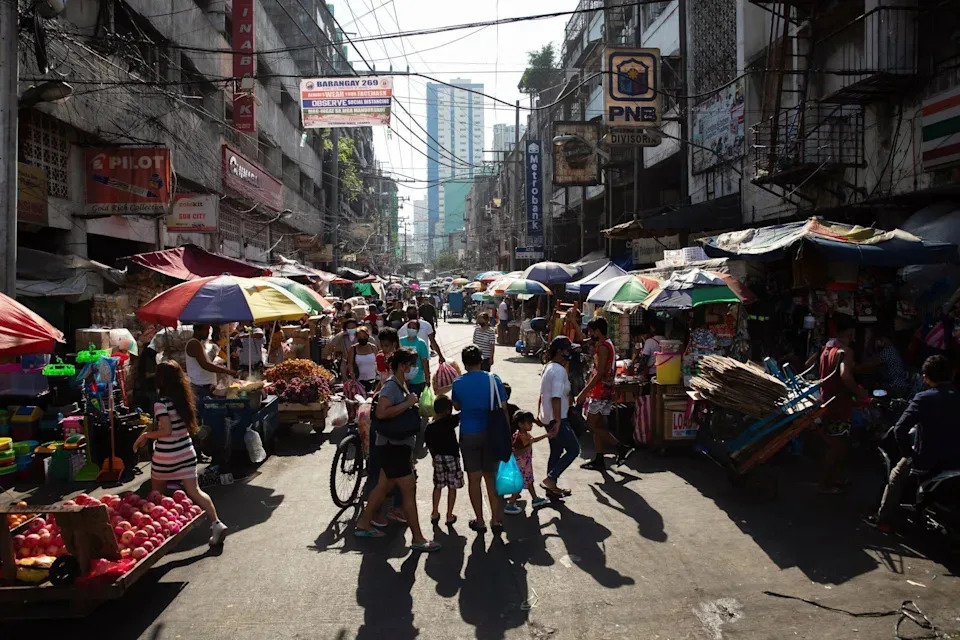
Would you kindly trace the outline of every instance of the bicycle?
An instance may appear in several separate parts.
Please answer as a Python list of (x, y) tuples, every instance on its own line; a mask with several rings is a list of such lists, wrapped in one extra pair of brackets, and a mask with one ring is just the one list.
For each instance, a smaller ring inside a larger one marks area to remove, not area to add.
[[(354, 420), (347, 423), (347, 433), (338, 443), (331, 466), (330, 479), (330, 487), (332, 500), (339, 508), (345, 508), (358, 502), (358, 496), (362, 480), (366, 474), (366, 454), (358, 423)], [(356, 399), (352, 400), (334, 396), (348, 404), (359, 404), (360, 400)]]

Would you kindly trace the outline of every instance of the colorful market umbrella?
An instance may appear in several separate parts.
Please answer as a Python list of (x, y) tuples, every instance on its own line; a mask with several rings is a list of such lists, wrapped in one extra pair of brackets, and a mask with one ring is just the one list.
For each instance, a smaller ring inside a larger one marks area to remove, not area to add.
[(686, 271), (676, 272), (653, 291), (641, 305), (645, 308), (654, 310), (687, 309), (710, 304), (748, 303), (755, 300), (753, 294), (741, 283), (731, 276), (694, 268)]
[(419, 291), (421, 290), (421, 286), (417, 283), (410, 283), (409, 288), (413, 291)]
[(476, 276), (476, 280), (480, 282), (487, 283), (492, 282), (498, 279), (504, 275), (504, 272), (495, 270), (491, 271), (484, 272)]
[(464, 285), (463, 289), (471, 291), (475, 290), (479, 290), (483, 288), (483, 283), (478, 281), (474, 281)]
[(610, 280), (593, 288), (587, 298), (587, 302), (605, 305), (606, 310), (618, 313), (630, 313), (640, 305), (661, 282), (657, 280), (646, 276), (624, 275)]
[(485, 291), (483, 292), (476, 292), (471, 295), (471, 299), (478, 302), (491, 302), (495, 301), (495, 296)]
[(539, 282), (545, 284), (561, 284), (569, 282), (580, 276), (582, 271), (580, 267), (574, 267), (561, 263), (545, 261), (534, 264), (527, 268), (523, 273), (522, 278)]
[(524, 279), (514, 279), (504, 288), (503, 293), (511, 295), (522, 294), (543, 295), (551, 295), (551, 290), (545, 285), (536, 281)]
[(317, 292), (306, 286), (284, 277), (269, 277), (263, 279), (267, 282), (280, 287), (286, 290), (302, 302), (306, 303), (314, 313), (321, 313), (325, 311), (333, 310), (333, 305)]
[(466, 278), (460, 277), (452, 280), (450, 284), (456, 286), (462, 286), (468, 284), (470, 281)]
[(50, 353), (54, 350), (55, 343), (65, 341), (62, 333), (38, 315), (26, 307), (5, 295), (0, 294), (0, 355), (9, 356)]
[(180, 322), (187, 324), (219, 324), (227, 322), (243, 322), (257, 324), (281, 320), (295, 320), (311, 312), (311, 307), (283, 288), (260, 279), (251, 279), (226, 275), (222, 276), (200, 278), (180, 284), (158, 295), (138, 310), (135, 314), (143, 321), (174, 327)]

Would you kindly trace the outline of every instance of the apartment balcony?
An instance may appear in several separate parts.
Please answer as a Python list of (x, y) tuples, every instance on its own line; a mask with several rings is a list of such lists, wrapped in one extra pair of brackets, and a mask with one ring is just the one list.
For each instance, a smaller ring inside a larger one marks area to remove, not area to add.
[(815, 44), (814, 51), (820, 54), (821, 64), (827, 71), (824, 82), (822, 101), (838, 104), (865, 104), (887, 96), (899, 94), (918, 80), (918, 42), (917, 9), (913, 7), (878, 7), (862, 15), (833, 32)]
[[(593, 12), (574, 14), (568, 22), (565, 28), (564, 39), (560, 54), (560, 60), (565, 68), (579, 68), (587, 54), (603, 39), (603, 33), (602, 26), (591, 33), (591, 25), (593, 21)], [(593, 9), (600, 9), (604, 7), (604, 0), (580, 0), (576, 8), (577, 12)]]
[(863, 133), (863, 110), (860, 106), (826, 104), (808, 101), (796, 107), (784, 109), (779, 114), (759, 123), (753, 127), (755, 175), (751, 182), (757, 184), (776, 184), (782, 186), (798, 186), (820, 174), (825, 175), (850, 167), (864, 166)]

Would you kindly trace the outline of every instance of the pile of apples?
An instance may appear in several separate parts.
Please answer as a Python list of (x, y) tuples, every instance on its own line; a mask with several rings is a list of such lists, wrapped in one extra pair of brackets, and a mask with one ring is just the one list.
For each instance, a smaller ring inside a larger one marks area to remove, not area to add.
[(17, 551), (17, 558), (26, 558), (44, 556), (58, 557), (67, 553), (60, 531), (60, 527), (56, 523), (55, 517), (51, 515), (46, 519), (39, 517), (31, 520), (25, 534), (18, 534), (14, 536), (14, 545)]
[[(168, 538), (180, 532), (183, 526), (202, 513), (202, 509), (191, 501), (182, 490), (176, 490), (172, 497), (165, 497), (157, 491), (151, 492), (146, 499), (132, 493), (122, 497), (114, 495), (105, 495), (98, 502), (107, 506), (109, 521), (114, 530), (123, 558), (131, 557), (137, 560), (141, 559), (158, 547)], [(80, 505), (97, 504), (88, 496), (81, 495), (76, 498), (76, 503)]]
[[(162, 544), (164, 540), (180, 532), (183, 527), (202, 513), (202, 509), (191, 501), (182, 490), (176, 490), (171, 499), (153, 490), (145, 499), (133, 493), (123, 496), (105, 495), (98, 499), (85, 494), (78, 495), (75, 499), (64, 501), (63, 506), (90, 506), (103, 505), (107, 507), (108, 520), (115, 534), (123, 558), (131, 557), (140, 560)], [(59, 556), (67, 553), (54, 516), (50, 515), (48, 519), (38, 518), (29, 523), (29, 533), (13, 537), (20, 558), (43, 556)]]

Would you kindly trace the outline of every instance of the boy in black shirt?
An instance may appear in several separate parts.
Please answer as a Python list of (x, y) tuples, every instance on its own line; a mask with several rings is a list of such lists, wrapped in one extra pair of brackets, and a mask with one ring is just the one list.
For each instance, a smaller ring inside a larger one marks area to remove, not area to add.
[(440, 520), (439, 508), (442, 488), (447, 488), (447, 506), (446, 525), (452, 525), (457, 519), (453, 513), (457, 489), (464, 487), (463, 473), (460, 460), (460, 451), (455, 430), (459, 425), (459, 414), (452, 415), (453, 404), (449, 397), (441, 395), (436, 397), (434, 404), (435, 416), (425, 430), (425, 443), (432, 457), (434, 473), (433, 507), (431, 522), (435, 524)]

